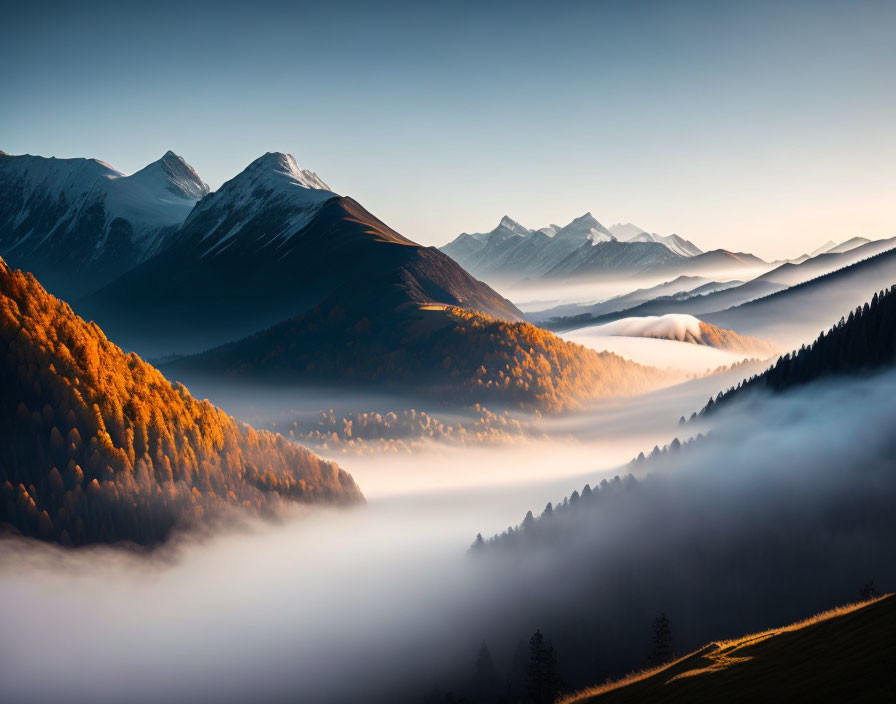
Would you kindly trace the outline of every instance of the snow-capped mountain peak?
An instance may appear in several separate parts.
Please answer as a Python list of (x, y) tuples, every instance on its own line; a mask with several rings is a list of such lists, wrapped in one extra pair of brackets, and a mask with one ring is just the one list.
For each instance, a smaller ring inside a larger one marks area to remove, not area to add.
[(292, 155), (269, 151), (252, 162), (241, 173), (222, 185), (220, 189), (202, 200), (193, 210), (184, 224), (181, 234), (203, 248), (203, 256), (215, 256), (227, 250), (233, 250), (243, 238), (241, 234), (248, 223), (264, 219), (269, 225), (260, 236), (257, 224), (245, 231), (252, 231), (253, 242), (243, 242), (243, 246), (253, 248), (271, 245), (282, 246), (309, 223), (325, 202), (338, 196), (312, 171), (301, 169)]
[[(55, 292), (74, 297), (91, 285), (101, 285), (105, 278), (114, 276), (142, 261), (156, 251), (185, 219), (199, 199), (208, 192), (208, 188), (184, 160), (171, 152), (130, 176), (97, 159), (85, 158), (62, 159), (28, 155), (0, 157), (0, 254), (8, 255), (15, 265), (41, 274)], [(72, 268), (90, 265), (91, 277), (72, 277)]]
[(521, 237), (525, 237), (532, 233), (530, 230), (512, 219), (508, 216), (504, 215), (501, 220), (498, 227), (509, 231)]
[(252, 162), (239, 174), (222, 185), (220, 189), (201, 201), (190, 215), (186, 224), (198, 217), (204, 211), (221, 208), (230, 213), (242, 210), (247, 217), (251, 210), (258, 210), (274, 203), (296, 210), (304, 210), (337, 196), (314, 172), (301, 169), (292, 155), (274, 152), (268, 152)]
[(153, 192), (161, 193), (166, 191), (179, 199), (197, 201), (209, 193), (209, 188), (201, 179), (195, 170), (181, 157), (169, 150), (164, 156), (128, 177), (128, 181), (141, 184)]
[(589, 241), (593, 241), (592, 235), (602, 233), (606, 235), (612, 234), (598, 221), (593, 216), (590, 211), (575, 219), (558, 231), (554, 238), (558, 240), (577, 240), (582, 242)]
[(268, 152), (251, 163), (235, 180), (246, 174), (253, 174), (257, 176), (256, 181), (273, 186), (291, 185), (307, 189), (332, 192), (328, 185), (319, 178), (317, 174), (309, 170), (301, 169), (292, 155), (278, 152)]

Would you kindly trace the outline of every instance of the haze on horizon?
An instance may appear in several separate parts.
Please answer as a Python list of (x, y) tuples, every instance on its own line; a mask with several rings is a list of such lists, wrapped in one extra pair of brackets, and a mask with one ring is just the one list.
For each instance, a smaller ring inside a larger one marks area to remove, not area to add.
[(725, 247), (775, 259), (811, 251), (826, 240), (895, 235), (896, 92), (890, 87), (896, 62), (896, 5), (880, 2), (711, 3), (707, 2), (494, 3), (489, 6), (422, 7), (409, 2), (374, 8), (364, 3), (192, 3), (188, 9), (167, 1), (129, 6), (93, 0), (76, 5), (50, 2), (5, 7), (0, 72), (7, 98), (0, 109), (0, 148), (10, 153), (96, 157), (130, 174), (172, 149), (193, 165), (214, 190), (264, 151), (288, 151), (340, 193), (352, 196), (397, 230), (424, 244), (442, 245), (462, 231), (490, 231), (505, 213), (531, 228), (566, 222), (589, 210), (605, 225), (629, 221), (654, 232), (682, 234), (703, 248)]

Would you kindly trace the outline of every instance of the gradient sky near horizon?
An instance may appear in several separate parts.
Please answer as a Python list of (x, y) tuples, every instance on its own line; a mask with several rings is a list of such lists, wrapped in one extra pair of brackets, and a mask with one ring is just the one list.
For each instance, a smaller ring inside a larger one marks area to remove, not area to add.
[(0, 148), (10, 153), (96, 157), (130, 174), (173, 148), (215, 189), (264, 151), (288, 151), (340, 193), (352, 196), (397, 230), (424, 244), (443, 244), (460, 232), (491, 230), (505, 213), (531, 227), (565, 223), (588, 210), (606, 225), (626, 220), (662, 234), (678, 232), (704, 248), (723, 247), (770, 257), (795, 256), (833, 238), (896, 236), (896, 2), (644, 2), (384, 3), (350, 2), (84, 2), (2, 4)]

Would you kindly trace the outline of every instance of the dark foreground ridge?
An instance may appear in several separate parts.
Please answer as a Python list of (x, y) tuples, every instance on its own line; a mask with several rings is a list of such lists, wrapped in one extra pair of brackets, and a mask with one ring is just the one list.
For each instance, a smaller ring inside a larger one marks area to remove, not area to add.
[(896, 597), (889, 595), (873, 601), (850, 605), (821, 614), (802, 622), (733, 640), (713, 643), (664, 667), (638, 674), (620, 682), (597, 687), (561, 700), (560, 704), (660, 702), (687, 702), (693, 704), (725, 702), (890, 702), (896, 686)]

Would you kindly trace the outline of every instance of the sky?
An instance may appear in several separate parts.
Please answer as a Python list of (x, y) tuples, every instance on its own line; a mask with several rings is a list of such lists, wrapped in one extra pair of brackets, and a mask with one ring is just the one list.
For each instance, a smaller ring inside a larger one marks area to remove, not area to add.
[(799, 255), (829, 240), (896, 235), (896, 3), (890, 2), (515, 2), (471, 3), (265, 2), (17, 3), (1, 0), (4, 32), (0, 48), (0, 148), (8, 153), (96, 157), (129, 174), (172, 149), (191, 163), (214, 190), (265, 151), (289, 152), (341, 194), (352, 196), (401, 233), (421, 243), (441, 245), (461, 232), (490, 231), (505, 213), (532, 228), (565, 223), (589, 210), (605, 225), (631, 221), (652, 232), (681, 234), (705, 249), (721, 247), (771, 258)]

